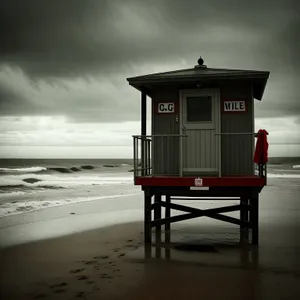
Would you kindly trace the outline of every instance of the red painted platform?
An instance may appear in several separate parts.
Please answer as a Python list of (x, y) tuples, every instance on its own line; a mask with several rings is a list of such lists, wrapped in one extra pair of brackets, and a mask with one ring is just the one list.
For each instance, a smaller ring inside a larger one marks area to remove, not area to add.
[[(241, 176), (219, 177), (193, 177), (159, 176), (143, 176), (135, 178), (135, 185), (148, 186), (180, 186), (182, 187), (187, 186), (191, 187), (192, 186), (215, 187), (244, 186), (251, 186), (258, 187), (266, 185), (266, 178), (261, 177), (254, 175), (252, 176)], [(196, 178), (201, 179), (199, 185), (199, 180), (195, 182)]]

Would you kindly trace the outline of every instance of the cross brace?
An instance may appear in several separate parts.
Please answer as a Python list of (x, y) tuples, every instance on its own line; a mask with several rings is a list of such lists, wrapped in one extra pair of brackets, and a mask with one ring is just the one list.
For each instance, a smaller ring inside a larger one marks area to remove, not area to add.
[[(204, 216), (219, 220), (230, 223), (246, 227), (251, 227), (251, 224), (248, 222), (228, 216), (222, 215), (221, 213), (231, 212), (236, 211), (240, 211), (242, 205), (234, 205), (216, 208), (208, 209), (203, 210), (203, 209), (194, 208), (183, 205), (172, 203), (168, 203), (164, 201), (160, 201), (160, 206), (171, 209), (180, 210), (178, 211), (188, 212), (188, 214), (180, 215), (179, 216), (167, 217), (163, 219), (157, 219), (151, 222), (152, 227), (159, 225), (164, 225), (168, 223), (173, 223), (194, 218), (200, 217), (204, 217)], [(159, 204), (157, 203), (152, 204), (152, 209), (156, 209), (154, 208)], [(245, 206), (245, 209), (250, 210), (249, 206)]]
[[(145, 190), (144, 197), (145, 205), (144, 210), (145, 218), (144, 220), (145, 244), (150, 246), (152, 239), (152, 228), (155, 227), (156, 231), (156, 239), (161, 235), (161, 226), (165, 225), (166, 242), (170, 242), (170, 224), (199, 217), (207, 217), (238, 225), (241, 233), (240, 240), (248, 240), (248, 229), (251, 229), (252, 235), (252, 245), (258, 245), (259, 239), (259, 198), (258, 193), (251, 193), (247, 196), (242, 194), (239, 198), (241, 204), (215, 208), (205, 209), (194, 208), (184, 205), (172, 203), (172, 200), (178, 200), (169, 195), (165, 195), (166, 201), (162, 201), (162, 194), (157, 193), (154, 194), (148, 191), (148, 194)], [(239, 219), (222, 214), (234, 211), (239, 211), (241, 215)], [(171, 217), (171, 209), (186, 212), (186, 214)], [(162, 218), (161, 208), (165, 207), (165, 218)], [(152, 220), (152, 212), (154, 209), (154, 217)], [(154, 203), (152, 203), (153, 194), (155, 199)]]

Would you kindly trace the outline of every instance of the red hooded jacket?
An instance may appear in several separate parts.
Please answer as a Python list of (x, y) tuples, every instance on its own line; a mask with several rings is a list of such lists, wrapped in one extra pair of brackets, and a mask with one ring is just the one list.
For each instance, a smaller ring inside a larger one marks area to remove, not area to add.
[(257, 134), (257, 139), (255, 152), (253, 161), (258, 164), (264, 164), (268, 162), (268, 146), (267, 135), (269, 134), (266, 130), (262, 129), (260, 129)]

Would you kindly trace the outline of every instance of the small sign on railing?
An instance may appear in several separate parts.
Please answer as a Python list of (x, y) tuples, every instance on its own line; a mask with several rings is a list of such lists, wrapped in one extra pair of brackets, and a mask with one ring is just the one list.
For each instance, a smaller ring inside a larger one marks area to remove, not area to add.
[(194, 186), (195, 185), (196, 186), (203, 186), (203, 179), (202, 179), (198, 177), (199, 178), (195, 178)]

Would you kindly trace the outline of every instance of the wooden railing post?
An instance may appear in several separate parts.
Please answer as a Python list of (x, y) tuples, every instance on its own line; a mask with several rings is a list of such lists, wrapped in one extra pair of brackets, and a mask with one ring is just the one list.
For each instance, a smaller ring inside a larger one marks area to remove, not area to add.
[(152, 170), (151, 165), (151, 139), (150, 139), (148, 140), (147, 141), (147, 147), (148, 151), (147, 149), (148, 154), (147, 161), (147, 171), (148, 169), (147, 175), (151, 175), (151, 168)]
[[(155, 144), (161, 146), (161, 153), (164, 154), (171, 152), (171, 145), (173, 145), (173, 139), (176, 138), (188, 137), (186, 135), (166, 134), (160, 135), (133, 135), (133, 148), (134, 178), (142, 176), (147, 176), (155, 174), (153, 170), (153, 161), (154, 151), (152, 145)], [(165, 162), (164, 166), (167, 166), (169, 169), (173, 162), (172, 156), (169, 156)], [(179, 169), (176, 174), (171, 170), (169, 175), (177, 176), (181, 174)], [(139, 151), (139, 145), (141, 142), (141, 151)], [(158, 142), (157, 138), (161, 139)]]
[(145, 174), (145, 139), (147, 129), (146, 128), (146, 93), (144, 89), (142, 89), (141, 94), (141, 170), (142, 168), (141, 175), (144, 176)]
[(137, 176), (137, 173), (136, 175), (137, 169), (137, 164), (138, 166), (137, 162), (136, 149), (136, 144), (137, 138), (135, 137), (133, 137), (133, 166), (134, 180)]

